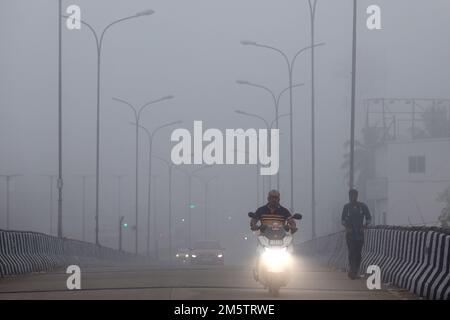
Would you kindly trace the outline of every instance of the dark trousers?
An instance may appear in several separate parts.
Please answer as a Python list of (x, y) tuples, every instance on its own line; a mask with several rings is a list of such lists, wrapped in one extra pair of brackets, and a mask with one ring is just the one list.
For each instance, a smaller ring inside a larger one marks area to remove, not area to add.
[(359, 273), (362, 257), (362, 250), (364, 243), (364, 239), (354, 239), (351, 237), (347, 235), (347, 242), (348, 252), (350, 271), (351, 274), (356, 275)]

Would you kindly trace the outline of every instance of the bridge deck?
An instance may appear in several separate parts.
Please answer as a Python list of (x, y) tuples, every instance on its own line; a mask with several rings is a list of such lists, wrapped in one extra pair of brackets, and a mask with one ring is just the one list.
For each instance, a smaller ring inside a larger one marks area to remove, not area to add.
[[(254, 281), (249, 267), (237, 266), (207, 267), (169, 267), (126, 265), (128, 266), (98, 266), (82, 267), (81, 290), (71, 291), (67, 290), (66, 283), (68, 276), (63, 269), (48, 273), (41, 273), (0, 279), (0, 299), (168, 299), (229, 299), (233, 300), (252, 299), (272, 299), (262, 287)], [(346, 299), (352, 300), (363, 299), (386, 299), (390, 300), (405, 299), (417, 299), (417, 297), (404, 290), (389, 287), (385, 283), (380, 290), (368, 290), (364, 279), (350, 280), (345, 273), (326, 269), (310, 261), (297, 262), (290, 284), (281, 290), (279, 299), (331, 299), (335, 300)]]

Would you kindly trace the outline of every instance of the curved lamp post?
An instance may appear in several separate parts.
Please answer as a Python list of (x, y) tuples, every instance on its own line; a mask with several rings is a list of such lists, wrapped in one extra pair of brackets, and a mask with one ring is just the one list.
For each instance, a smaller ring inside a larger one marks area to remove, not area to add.
[(155, 103), (174, 98), (170, 95), (153, 101), (148, 102), (143, 105), (138, 109), (131, 104), (127, 101), (117, 98), (113, 98), (113, 99), (126, 105), (130, 107), (133, 112), (135, 119), (136, 126), (135, 133), (136, 138), (135, 139), (135, 220), (136, 224), (135, 243), (135, 253), (138, 254), (138, 192), (139, 194), (138, 179), (139, 157), (138, 158), (139, 150), (139, 124), (142, 111), (149, 106)]
[[(96, 139), (96, 201), (95, 216), (96, 224), (95, 228), (96, 234), (96, 244), (99, 245), (99, 191), (100, 151), (100, 110), (101, 98), (100, 94), (101, 88), (101, 55), (103, 42), (105, 34), (111, 27), (119, 23), (140, 17), (148, 16), (153, 14), (154, 10), (146, 10), (137, 13), (134, 15), (116, 20), (107, 25), (102, 31), (100, 37), (94, 28), (88, 23), (83, 20), (79, 20), (83, 25), (87, 26), (92, 33), (95, 39), (97, 52), (97, 116)], [(58, 220), (58, 232), (59, 236), (62, 236), (62, 217), (59, 211)], [(68, 16), (62, 14), (62, 17), (69, 18)], [(61, 130), (59, 134), (61, 135)]]
[[(167, 127), (181, 123), (183, 121), (176, 121), (164, 124), (157, 127), (151, 131), (141, 125), (137, 126), (144, 131), (147, 135), (149, 143), (149, 166), (148, 173), (149, 171), (148, 180), (148, 190), (147, 209), (148, 213), (147, 234), (147, 257), (150, 253), (150, 230), (151, 208), (151, 187), (152, 165), (152, 151), (153, 139), (156, 133), (160, 130)], [(135, 123), (130, 123), (133, 125), (138, 125)]]
[(320, 46), (324, 45), (326, 43), (321, 43), (310, 46), (305, 47), (295, 53), (292, 59), (289, 59), (287, 55), (281, 50), (275, 47), (263, 44), (258, 43), (253, 41), (243, 40), (240, 44), (247, 46), (253, 46), (272, 50), (282, 55), (287, 65), (288, 69), (289, 84), (290, 108), (290, 172), (290, 189), (291, 197), (290, 208), (291, 212), (294, 212), (294, 193), (293, 180), (294, 182), (293, 173), (293, 99), (292, 92), (293, 84), (292, 86), (293, 78), (293, 71), (296, 59), (302, 53), (310, 49)]
[[(274, 124), (277, 124), (279, 119), (283, 117), (289, 116), (291, 114), (283, 114), (279, 115), (269, 124), (269, 122), (264, 118), (263, 117), (256, 114), (250, 113), (240, 110), (235, 110), (235, 113), (246, 116), (248, 116), (256, 118), (264, 122), (264, 123), (269, 133), (271, 128), (272, 129)], [(263, 179), (263, 195), (264, 197), (266, 191), (265, 189), (265, 185), (264, 178)], [(277, 178), (277, 188), (279, 191), (279, 181)], [(269, 178), (269, 189), (271, 185), (271, 178)], [(269, 148), (271, 148), (270, 142), (270, 138), (269, 141)]]

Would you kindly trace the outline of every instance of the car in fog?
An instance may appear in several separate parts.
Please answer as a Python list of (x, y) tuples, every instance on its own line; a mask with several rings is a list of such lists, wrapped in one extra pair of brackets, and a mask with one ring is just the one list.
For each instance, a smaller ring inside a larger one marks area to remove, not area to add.
[(225, 249), (222, 247), (218, 241), (197, 241), (191, 251), (191, 264), (196, 265), (224, 265), (224, 253)]
[(188, 249), (178, 249), (176, 254), (175, 257), (175, 261), (179, 264), (184, 265), (188, 265), (190, 262), (190, 250)]

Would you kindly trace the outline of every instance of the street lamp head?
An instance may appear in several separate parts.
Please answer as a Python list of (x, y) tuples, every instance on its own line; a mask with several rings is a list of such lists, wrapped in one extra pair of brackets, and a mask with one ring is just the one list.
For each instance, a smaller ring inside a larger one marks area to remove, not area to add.
[(170, 126), (182, 123), (184, 121), (181, 120), (177, 120), (179, 121), (175, 121), (167, 124), (166, 126)]
[(250, 83), (250, 82), (243, 80), (237, 80), (236, 83), (238, 84), (245, 85), (249, 85)]
[(151, 15), (155, 13), (154, 10), (148, 9), (149, 10), (145, 10), (140, 12), (135, 15), (136, 17), (147, 16)]
[(235, 113), (243, 115), (247, 115), (247, 113), (241, 110), (235, 110)]
[(242, 40), (240, 43), (243, 45), (257, 45), (257, 43), (253, 41), (246, 40)]

